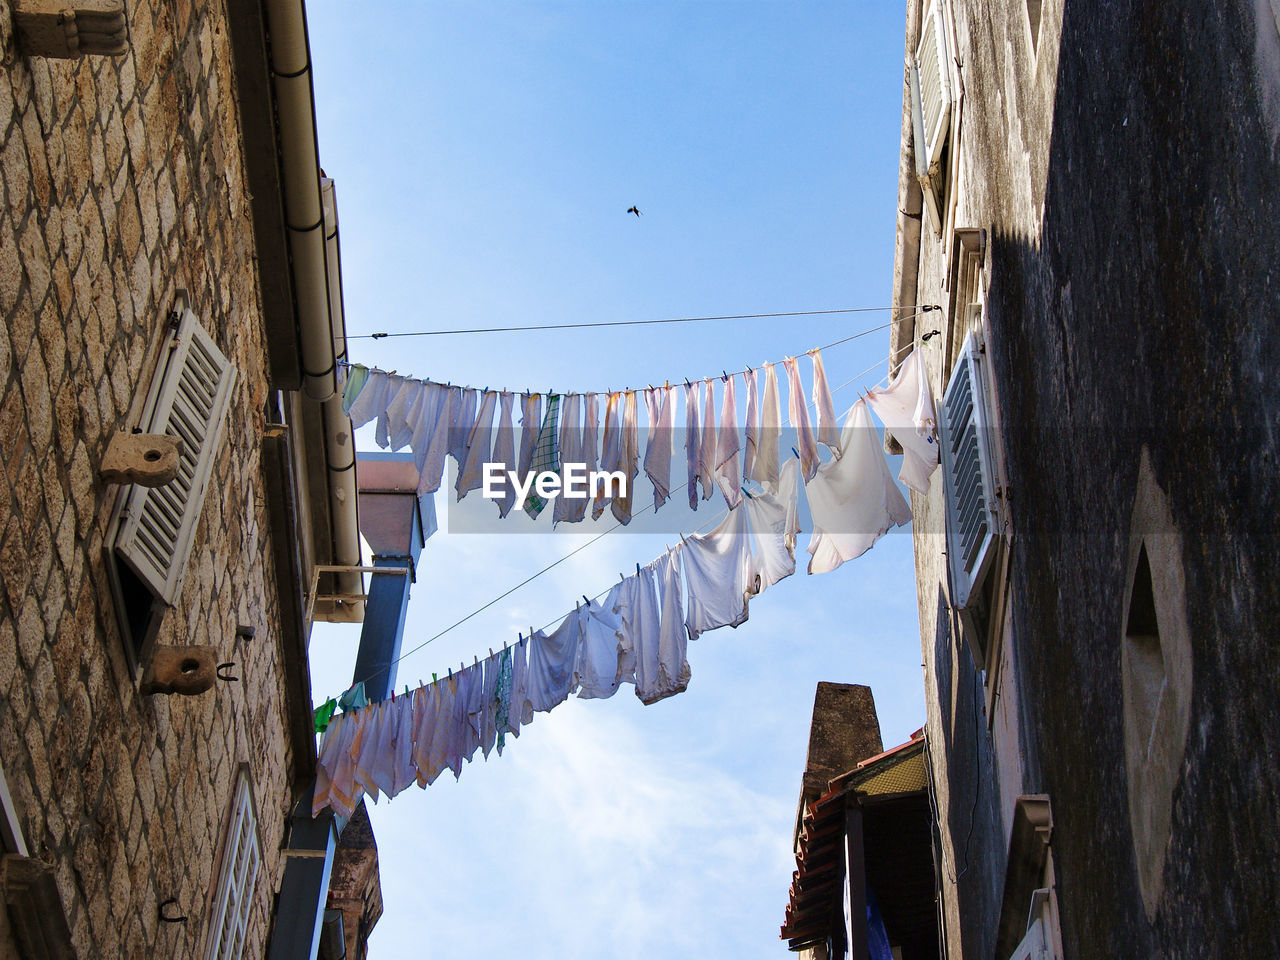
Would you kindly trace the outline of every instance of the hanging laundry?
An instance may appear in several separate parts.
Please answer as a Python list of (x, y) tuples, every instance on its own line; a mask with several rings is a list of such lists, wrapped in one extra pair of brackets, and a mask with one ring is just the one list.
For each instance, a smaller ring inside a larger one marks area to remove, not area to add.
[(660, 611), (653, 572), (649, 567), (645, 567), (616, 586), (605, 601), (618, 617), (619, 663), (620, 680), (634, 683), (637, 696), (642, 699), (658, 689), (658, 664), (660, 649)]
[(469, 708), (474, 680), (472, 670), (459, 670), (452, 676), (453, 690), (451, 713), (445, 724), (444, 758), (446, 767), (459, 779), (464, 761), (468, 761), (476, 746), (470, 723)]
[(522, 637), (518, 643), (511, 648), (512, 662), (512, 682), (509, 713), (508, 732), (518, 737), (522, 727), (533, 721), (533, 710), (528, 698), (528, 653), (529, 637)]
[(448, 434), (448, 453), (459, 467), (464, 463), (467, 443), (475, 423), (479, 395), (479, 391), (471, 388), (459, 388), (459, 393), (455, 399), (452, 422)]
[(850, 410), (841, 437), (842, 458), (825, 464), (805, 487), (814, 528), (808, 548), (810, 555), (809, 573), (827, 572), (861, 555), (893, 526), (910, 522), (911, 511), (889, 472), (879, 433), (872, 422), (866, 403), (860, 399)]
[(887, 388), (872, 389), (866, 396), (866, 403), (882, 422), (887, 432), (895, 438), (904, 452), (898, 478), (911, 489), (926, 495), (930, 487), (930, 479), (939, 462), (939, 447), (934, 432), (936, 425), (933, 400), (927, 376), (917, 350), (913, 349), (903, 362), (896, 376)]
[(413, 695), (413, 757), (419, 787), (424, 788), (433, 783), (443, 769), (443, 758), (432, 753), (433, 738), (437, 725), (437, 717), (441, 702), (441, 692), (446, 686), (440, 682), (417, 688)]
[[(599, 428), (598, 409), (598, 398), (596, 394), (587, 394), (584, 398), (581, 457), (589, 484), (591, 475), (597, 470), (599, 454), (598, 435)], [(588, 490), (588, 497), (573, 500), (573, 507), (570, 513), (571, 522), (579, 522), (585, 519), (594, 491)]]
[(579, 699), (610, 698), (619, 687), (619, 640), (620, 618), (610, 609), (598, 603), (584, 604), (575, 614), (578, 619), (579, 645), (575, 670)]
[(798, 366), (798, 358), (793, 357), (783, 360), (788, 379), (788, 400), (789, 422), (796, 432), (796, 442), (801, 464), (802, 476), (806, 482), (812, 479), (820, 463), (816, 441), (813, 435)]
[(414, 426), (411, 418), (413, 409), (421, 400), (425, 385), (422, 381), (406, 378), (396, 378), (398, 383), (386, 407), (386, 428), (387, 446), (397, 451), (409, 444), (413, 436)]
[[(375, 369), (369, 370), (363, 388), (353, 395), (351, 404), (347, 406), (344, 392), (344, 408), (352, 422), (353, 428), (358, 428), (380, 416), (386, 409), (389, 398), (390, 376), (384, 371)], [(348, 381), (348, 393), (351, 388), (352, 381)]]
[(616, 520), (625, 526), (630, 522), (634, 500), (635, 480), (638, 474), (639, 452), (638, 440), (637, 399), (635, 391), (627, 391), (623, 398), (621, 415), (619, 421), (619, 468), (626, 476), (625, 494), (613, 497), (611, 509)]
[(383, 733), (384, 717), (381, 703), (379, 702), (362, 711), (363, 721), (352, 742), (351, 750), (355, 765), (355, 782), (368, 798), (377, 804), (380, 794), (375, 774), (375, 768), (379, 760), (385, 757), (381, 743)]
[(493, 420), (499, 394), (493, 391), (486, 391), (483, 395), (475, 421), (466, 443), (463, 460), (460, 464), (455, 485), (458, 501), (461, 501), (466, 494), (482, 485), (484, 465), (491, 460)]
[(337, 700), (333, 698), (329, 698), (318, 708), (314, 711), (313, 718), (314, 729), (316, 733), (324, 733), (332, 719), (337, 706)]
[(813, 366), (813, 389), (812, 398), (816, 414), (816, 420), (814, 432), (816, 442), (824, 444), (837, 459), (840, 455), (839, 439), (840, 429), (834, 413), (832, 397), (827, 382), (820, 351), (815, 349), (808, 352)]
[(715, 479), (728, 506), (732, 509), (741, 499), (741, 484), (738, 453), (740, 448), (736, 409), (735, 386), (734, 378), (726, 378), (717, 437)]
[(354, 776), (355, 765), (352, 756), (352, 743), (364, 720), (364, 711), (340, 714), (330, 723), (320, 744), (315, 789), (313, 795), (313, 817), (318, 815), (327, 805), (341, 816), (350, 817), (359, 799), (359, 793)]
[[(565, 394), (562, 398), (559, 448), (561, 465), (584, 463), (582, 417), (582, 397), (577, 394)], [(560, 494), (556, 497), (553, 507), (553, 526), (563, 521), (576, 522), (582, 520), (585, 516), (586, 500), (566, 497), (562, 488)], [(574, 516), (579, 506), (583, 508), (579, 516)]]
[(513, 424), (513, 416), (514, 394), (504, 391), (501, 395), (501, 402), (492, 455), (492, 463), (498, 468), (503, 479), (503, 494), (496, 500), (499, 518), (505, 518), (514, 505), (516, 497), (514, 486), (510, 481), (508, 472), (516, 470), (515, 436)]
[(698, 503), (698, 466), (700, 447), (699, 409), (696, 384), (685, 384), (686, 432), (685, 442), (687, 475), (687, 492), (690, 509), (696, 510)]
[(533, 457), (541, 427), (541, 395), (525, 393), (521, 397), (521, 437), (518, 466), (517, 468), (521, 478), (527, 477), (532, 467)]
[(393, 750), (390, 781), (384, 791), (390, 796), (394, 796), (406, 789), (416, 780), (416, 765), (413, 758), (414, 712), (414, 702), (412, 696), (406, 692), (405, 696), (393, 701), (394, 734), (393, 739), (394, 746)]
[(644, 460), (644, 471), (654, 488), (654, 507), (655, 513), (670, 496), (670, 478), (674, 433), (674, 421), (677, 389), (668, 387), (646, 389), (645, 398), (649, 429)]
[(765, 384), (761, 412), (761, 420), (759, 436), (759, 444), (752, 478), (763, 485), (775, 486), (779, 479), (779, 441), (781, 433), (781, 420), (780, 401), (777, 376), (774, 364), (767, 364), (765, 368)]
[(747, 498), (744, 503), (750, 531), (753, 574), (755, 578), (752, 588), (753, 596), (795, 572), (795, 543), (800, 530), (799, 513), (799, 460), (792, 456), (782, 467), (777, 491), (765, 490)]
[[(610, 393), (607, 399), (604, 420), (600, 461), (600, 471), (611, 473), (620, 470), (621, 454), (621, 428), (620, 424), (622, 395), (618, 393)], [(596, 491), (592, 509), (593, 519), (598, 519), (612, 499), (607, 487), (603, 486)]]
[(550, 635), (538, 630), (531, 637), (529, 643), (528, 677), (527, 697), (534, 712), (548, 712), (566, 699), (572, 691), (580, 634), (580, 625), (576, 612), (568, 615)]
[(637, 694), (647, 706), (686, 690), (691, 677), (691, 670), (686, 658), (687, 644), (689, 638), (684, 619), (680, 582), (680, 563), (676, 552), (669, 549), (666, 554), (646, 567), (656, 586), (660, 611), (658, 629), (657, 674), (655, 683), (646, 683), (643, 689), (637, 682)]
[(350, 416), (350, 412), (358, 397), (368, 382), (370, 375), (370, 369), (360, 364), (352, 364), (347, 369), (342, 381), (342, 403), (344, 415)]
[(455, 410), (462, 402), (462, 388), (430, 383), (425, 383), (423, 389), (423, 405), (419, 428), (412, 443), (416, 463), (419, 470), (418, 496), (424, 496), (438, 490), (442, 483), (451, 427)]
[(715, 486), (717, 436), (714, 406), (714, 380), (706, 380), (701, 383), (703, 401), (702, 424), (698, 462), (698, 476), (702, 491), (702, 500), (710, 499)]
[(375, 429), (375, 441), (380, 447), (387, 448), (390, 443), (390, 405), (404, 388), (408, 378), (389, 374), (384, 401), (378, 408)]
[(481, 677), (481, 681), (477, 686), (479, 693), (469, 715), (483, 757), (487, 759), (496, 741), (497, 730), (494, 711), (498, 677), (498, 661), (492, 657), (472, 668), (473, 672)]
[(620, 580), (600, 603), (603, 609), (617, 618), (618, 661), (617, 678), (619, 684), (625, 682), (636, 683), (635, 628), (634, 603), (637, 577), (627, 577)]
[(757, 371), (748, 367), (744, 374), (744, 386), (746, 394), (746, 409), (745, 413), (746, 423), (742, 479), (747, 480), (752, 478), (759, 447), (760, 424), (757, 379)]
[[(558, 425), (560, 396), (550, 393), (545, 417), (534, 450), (530, 470), (535, 476), (545, 472), (558, 472), (560, 468)], [(525, 502), (524, 509), (529, 516), (536, 519), (548, 502), (531, 489)]]
[(702, 632), (727, 625), (735, 627), (748, 619), (747, 598), (752, 587), (753, 575), (746, 510), (741, 509), (729, 510), (728, 515), (716, 529), (708, 533), (688, 537), (680, 553), (687, 587), (686, 620), (690, 639), (695, 641)]
[(368, 705), (368, 702), (363, 681), (354, 684), (338, 697), (338, 704), (344, 712), (357, 710)]
[(500, 757), (505, 745), (505, 737), (510, 728), (511, 698), (511, 688), (513, 672), (512, 657), (509, 649), (505, 648), (499, 656), (496, 682), (494, 690), (493, 713), (496, 732), (496, 748)]

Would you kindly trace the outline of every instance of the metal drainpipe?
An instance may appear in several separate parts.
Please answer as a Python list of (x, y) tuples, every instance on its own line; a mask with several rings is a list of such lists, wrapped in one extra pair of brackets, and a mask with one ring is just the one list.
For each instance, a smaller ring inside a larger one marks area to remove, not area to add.
[[(310, 62), (304, 9), (300, 0), (265, 0), (273, 89), (277, 104), (285, 213), (300, 334), (304, 395), (321, 404), (330, 497), (334, 564), (360, 565), (353, 444), (349, 419), (343, 414), (337, 386), (337, 360), (345, 358), (345, 326), (342, 306), (336, 211), (331, 180), (323, 192), (318, 159)], [(338, 593), (360, 594), (363, 584), (359, 574), (339, 574)], [(351, 604), (343, 620), (362, 620), (363, 604)]]

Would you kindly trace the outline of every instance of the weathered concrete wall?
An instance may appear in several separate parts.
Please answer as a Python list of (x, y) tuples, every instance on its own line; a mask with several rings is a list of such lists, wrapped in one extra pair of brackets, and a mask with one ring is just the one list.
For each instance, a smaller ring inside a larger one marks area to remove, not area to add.
[[(963, 860), (967, 803), (976, 802), (976, 876), (963, 879), (948, 901), (952, 956), (985, 956), (1008, 830), (996, 768), (1020, 770), (1018, 790), (1050, 794), (1063, 938), (1067, 958), (1269, 956), (1280, 941), (1280, 857), (1273, 798), (1280, 787), (1280, 589), (1271, 573), (1280, 523), (1276, 520), (1277, 411), (1280, 410), (1280, 151), (1277, 149), (1277, 26), (1269, 4), (1045, 3), (1038, 45), (1032, 46), (1025, 1), (953, 0), (964, 95), (956, 224), (988, 230), (986, 314), (1002, 427), (999, 444), (1011, 490), (1010, 614), (1004, 631), (1016, 680), (1014, 720), (978, 751), (971, 771), (934, 755), (949, 856)], [(1179, 752), (1162, 897), (1151, 920), (1144, 908), (1130, 822), (1120, 663), (1130, 571), (1126, 568), (1142, 447), (1182, 542), (1194, 694), (1185, 752)], [(960, 754), (973, 747), (955, 733), (981, 723), (984, 708), (955, 708), (971, 676), (963, 655), (932, 649), (943, 582), (939, 481), (928, 498), (915, 498), (922, 633), (929, 672), (930, 744)], [(947, 252), (925, 229), (920, 258), (919, 302), (946, 303)], [(928, 360), (937, 390), (947, 374), (939, 349)], [(974, 924), (964, 880), (972, 881), (981, 918)], [(1016, 764), (1000, 763), (1001, 750), (1017, 752)]]
[[(0, 499), (0, 753), (32, 854), (55, 866), (61, 895), (80, 957), (195, 956), (203, 948), (209, 897), (238, 764), (246, 761), (253, 772), (263, 855), (245, 956), (261, 955), (282, 865), (279, 853), (292, 761), (286, 739), (273, 565), (258, 453), (268, 386), (224, 7), (216, 1), (129, 0), (130, 50), (125, 56), (64, 61), (22, 58), (7, 46), (0, 78), (0, 155), (5, 203), (0, 211), (0, 434), (5, 481)], [(95, 471), (112, 431), (131, 426), (150, 374), (145, 363), (180, 287), (190, 291), (192, 308), (239, 371), (233, 399), (178, 605), (166, 614), (158, 641), (213, 644), (243, 680), (196, 698), (140, 698), (126, 663), (101, 551), (116, 489), (98, 482)], [(157, 904), (172, 896), (187, 924), (160, 924)], [(253, 641), (235, 641), (237, 623), (256, 626)]]

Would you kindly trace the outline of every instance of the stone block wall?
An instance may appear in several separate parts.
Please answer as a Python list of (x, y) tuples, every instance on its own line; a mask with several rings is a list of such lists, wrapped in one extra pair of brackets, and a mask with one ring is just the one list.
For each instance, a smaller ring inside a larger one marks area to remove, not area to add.
[[(79, 957), (202, 956), (222, 837), (240, 763), (252, 770), (263, 860), (254, 896), (246, 956), (262, 956), (283, 860), (278, 854), (291, 785), (273, 561), (259, 454), (268, 384), (225, 8), (215, 0), (129, 0), (130, 51), (120, 57), (47, 60), (18, 55), (8, 32), (9, 5), (0, 1), (0, 19), (6, 22), (0, 78), (0, 319), (0, 727), (0, 755), (30, 853), (52, 865)], [(196, 698), (141, 697), (127, 663), (102, 553), (117, 488), (99, 482), (96, 470), (111, 434), (136, 424), (158, 342), (178, 289), (188, 290), (193, 310), (238, 371), (236, 387), (178, 604), (165, 615), (158, 642), (212, 644), (241, 679)], [(171, 897), (187, 923), (160, 923), (158, 906)], [(254, 640), (235, 640), (237, 624), (255, 626)]]

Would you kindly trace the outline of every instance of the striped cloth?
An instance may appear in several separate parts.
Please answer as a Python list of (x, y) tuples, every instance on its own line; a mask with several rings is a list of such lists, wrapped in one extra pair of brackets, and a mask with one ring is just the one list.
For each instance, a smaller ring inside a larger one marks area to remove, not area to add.
[[(547, 410), (539, 433), (530, 468), (531, 472), (535, 477), (544, 472), (560, 472), (559, 433), (559, 395), (549, 394)], [(531, 490), (524, 504), (524, 509), (529, 516), (536, 519), (548, 502)]]

